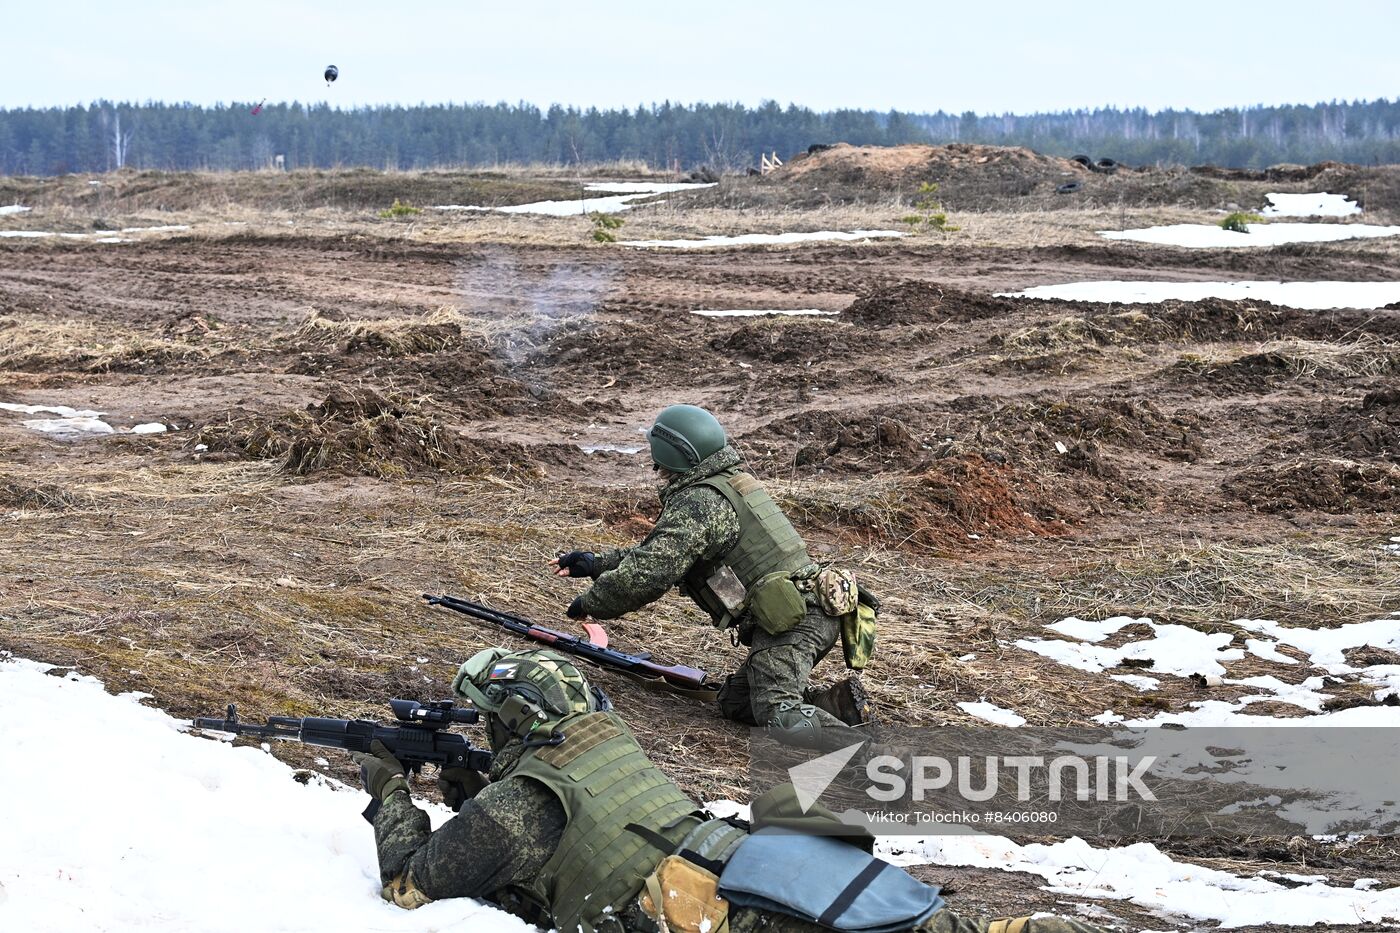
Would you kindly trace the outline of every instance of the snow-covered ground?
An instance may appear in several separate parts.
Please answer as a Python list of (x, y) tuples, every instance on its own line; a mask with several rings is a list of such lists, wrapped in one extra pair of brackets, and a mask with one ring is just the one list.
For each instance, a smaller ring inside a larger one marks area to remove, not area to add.
[[(1162, 676), (1219, 678), (1219, 684), (1248, 687), (1254, 692), (1235, 701), (1197, 700), (1186, 712), (1164, 712), (1148, 718), (1129, 718), (1111, 709), (1095, 717), (1100, 723), (1133, 726), (1185, 725), (1190, 726), (1359, 726), (1400, 727), (1400, 707), (1379, 705), (1324, 712), (1328, 677), (1367, 686), (1377, 700), (1400, 691), (1400, 665), (1352, 666), (1342, 654), (1346, 649), (1368, 646), (1391, 651), (1400, 650), (1400, 612), (1391, 616), (1329, 628), (1284, 626), (1272, 621), (1241, 619), (1230, 623), (1246, 636), (1243, 648), (1231, 646), (1237, 635), (1229, 631), (1206, 633), (1186, 626), (1120, 616), (1096, 621), (1070, 618), (1045, 626), (1065, 639), (1029, 638), (1016, 641), (1015, 646), (1083, 671), (1102, 672), (1119, 666), (1126, 660), (1150, 662), (1151, 680)], [(1271, 675), (1230, 678), (1225, 664), (1244, 659), (1247, 654), (1279, 666), (1289, 679)], [(1313, 715), (1286, 717), (1252, 715), (1246, 707), (1269, 700), (1298, 707)], [(1139, 625), (1150, 631), (1114, 648), (1099, 644), (1129, 625)], [(1145, 674), (1126, 674), (1113, 677), (1144, 690)], [(1290, 647), (1308, 656), (1306, 664), (1280, 651), (1280, 646)]]
[[(44, 664), (0, 659), (0, 744), (4, 749), (0, 796), (6, 803), (0, 835), (0, 930), (22, 933), (109, 931), (229, 933), (336, 930), (413, 931), (469, 930), (484, 933), (529, 933), (533, 928), (493, 908), (465, 899), (444, 900), (410, 913), (381, 901), (372, 828), (360, 817), (366, 795), (319, 776), (300, 784), (287, 766), (261, 751), (183, 734), (182, 724), (157, 710), (141, 706), (136, 695), (111, 696), (91, 677), (49, 675)], [(435, 806), (433, 818), (440, 823), (449, 812)]]
[(1361, 207), (1344, 195), (1325, 193), (1294, 194), (1284, 193), (1269, 193), (1265, 196), (1270, 203), (1260, 213), (1265, 216), (1307, 217), (1311, 216), (1324, 217), (1338, 217), (1361, 214)]
[(1221, 924), (1225, 928), (1263, 924), (1274, 924), (1304, 927), (1319, 923), (1333, 925), (1400, 920), (1400, 888), (1335, 887), (1318, 880), (1281, 884), (1263, 876), (1245, 877), (1172, 859), (1148, 842), (1117, 848), (1096, 848), (1078, 837), (1052, 844), (1021, 845), (1001, 836), (945, 835), (924, 838), (891, 837), (880, 840), (876, 852), (898, 865), (923, 864), (982, 867), (1035, 874), (1045, 879), (1048, 891), (1076, 896), (1129, 901), (1139, 906)]
[(1248, 224), (1248, 233), (1228, 231), (1214, 224), (1180, 224), (1119, 231), (1099, 231), (1103, 238), (1194, 248), (1268, 247), (1292, 243), (1340, 241), (1345, 239), (1384, 237), (1400, 235), (1400, 226), (1385, 226), (1360, 224), (1308, 223)]
[(16, 204), (6, 206), (0, 206), (0, 216), (29, 212), (31, 208)]
[(1277, 305), (1309, 310), (1327, 310), (1341, 308), (1374, 309), (1400, 300), (1400, 282), (1355, 282), (1333, 281), (1290, 282), (1268, 281), (1208, 282), (1153, 282), (1108, 280), (1038, 286), (1014, 293), (1001, 293), (1002, 296), (1089, 302), (1153, 303), (1171, 300), (1196, 301), (1209, 298), (1235, 300), (1252, 299), (1270, 302)]
[(906, 233), (889, 230), (857, 230), (848, 232), (838, 231), (823, 231), (803, 233), (763, 234), (749, 234), (730, 236), (716, 235), (695, 239), (625, 241), (621, 245), (633, 247), (688, 249), (740, 245), (777, 245), (821, 241), (854, 241), (877, 238), (904, 237)]
[[(97, 680), (15, 658), (0, 658), (0, 735), (8, 762), (46, 762), (41, 780), (31, 767), (0, 767), (0, 796), (9, 801), (0, 838), (0, 931), (71, 931), (299, 931), (331, 930), (528, 932), (529, 927), (502, 912), (466, 899), (445, 900), (409, 913), (381, 902), (372, 832), (358, 814), (366, 801), (362, 792), (317, 775), (301, 783), (288, 767), (260, 750), (186, 734), (183, 723), (139, 703), (140, 694), (108, 695)], [(882, 838), (878, 852), (897, 864), (967, 865), (1038, 874), (1055, 893), (1123, 901), (1224, 925), (1382, 922), (1400, 919), (1400, 889), (1378, 890), (1374, 882), (1335, 888), (1321, 878), (1297, 876), (1289, 887), (1263, 876), (1243, 877), (1174, 860), (1148, 844), (1103, 850), (1076, 838), (1049, 845), (1019, 845), (1002, 837), (974, 835)], [(722, 800), (708, 805), (716, 815), (746, 815), (742, 804)], [(59, 745), (67, 737), (81, 738), (82, 754), (67, 754)], [(435, 826), (450, 816), (444, 807), (429, 807)]]
[(432, 209), (443, 211), (491, 211), (514, 214), (533, 214), (562, 217), (596, 213), (614, 213), (628, 209), (636, 202), (660, 194), (713, 187), (713, 183), (602, 182), (586, 184), (583, 190), (591, 192), (609, 192), (609, 196), (546, 201), (502, 207), (491, 207), (468, 205), (437, 205)]
[(690, 313), (707, 317), (747, 317), (773, 315), (792, 316), (820, 316), (835, 315), (839, 312), (815, 309), (696, 309)]

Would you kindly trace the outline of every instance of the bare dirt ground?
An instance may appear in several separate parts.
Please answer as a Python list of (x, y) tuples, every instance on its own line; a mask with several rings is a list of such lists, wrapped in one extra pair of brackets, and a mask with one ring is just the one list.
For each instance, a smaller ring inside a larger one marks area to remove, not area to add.
[[(885, 722), (975, 724), (956, 704), (985, 698), (1039, 725), (1085, 724), (1104, 711), (1182, 710), (1203, 695), (1173, 680), (1148, 693), (1013, 647), (1064, 616), (1137, 615), (1214, 630), (1236, 618), (1314, 625), (1364, 621), (1400, 609), (1400, 560), (1382, 550), (1400, 509), (1400, 311), (1300, 312), (1257, 302), (1208, 301), (1132, 307), (998, 298), (996, 291), (1098, 278), (1395, 280), (1400, 256), (1386, 241), (1244, 251), (1187, 251), (1097, 240), (1105, 212), (969, 214), (1005, 236), (961, 234), (878, 243), (674, 254), (586, 244), (587, 221), (481, 215), (395, 224), (361, 208), (180, 204), (166, 210), (149, 200), (101, 207), (123, 222), (173, 214), (195, 229), (119, 243), (0, 239), (0, 401), (101, 410), (118, 429), (160, 420), (178, 431), (54, 440), (0, 411), (0, 649), (96, 674), (113, 690), (143, 690), (174, 715), (211, 715), (236, 700), (243, 715), (380, 715), (389, 696), (443, 696), (460, 660), (503, 636), (417, 602), (420, 592), (451, 591), (557, 625), (578, 584), (549, 577), (542, 564), (561, 549), (626, 544), (644, 533), (658, 510), (645, 457), (582, 447), (636, 447), (656, 410), (675, 401), (712, 406), (756, 471), (770, 481), (819, 555), (844, 560), (886, 601), (880, 649), (864, 680)], [(745, 735), (697, 704), (598, 673), (656, 761), (697, 796), (744, 798)], [(1261, 840), (1229, 849), (1177, 842), (1176, 855), (1244, 873), (1325, 866), (1330, 878), (1400, 880), (1393, 851), (1380, 844), (1340, 849), (1305, 840)], [(678, 597), (608, 625), (615, 643), (725, 673), (742, 655)], [(920, 868), (957, 890), (960, 906), (1006, 915), (1075, 908), (1028, 877), (981, 869)], [(743, 227), (746, 208), (699, 204), (638, 210), (628, 227), (662, 231)], [(842, 312), (833, 318), (704, 318), (696, 308), (809, 308)], [(78, 230), (106, 220), (61, 193), (23, 189)], [(1120, 903), (1096, 903), (1132, 929), (1181, 923)], [(496, 193), (512, 204), (550, 194), (546, 178)], [(823, 229), (832, 207), (772, 214)], [(307, 767), (313, 756), (282, 746), (276, 753)], [(860, 208), (889, 222), (898, 205)], [(346, 760), (324, 770), (351, 779)], [(830, 660), (817, 678), (844, 675)]]

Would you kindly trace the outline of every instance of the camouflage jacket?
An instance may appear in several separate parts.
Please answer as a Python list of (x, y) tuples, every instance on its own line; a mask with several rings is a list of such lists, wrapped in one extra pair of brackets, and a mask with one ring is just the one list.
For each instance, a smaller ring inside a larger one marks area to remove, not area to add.
[(663, 509), (653, 530), (638, 545), (599, 554), (598, 575), (592, 587), (583, 594), (582, 606), (590, 617), (609, 620), (640, 608), (658, 599), (679, 582), (699, 560), (716, 558), (734, 548), (740, 536), (739, 518), (726, 500), (712, 489), (694, 484), (741, 463), (737, 452), (728, 445), (689, 471), (676, 477), (659, 492)]

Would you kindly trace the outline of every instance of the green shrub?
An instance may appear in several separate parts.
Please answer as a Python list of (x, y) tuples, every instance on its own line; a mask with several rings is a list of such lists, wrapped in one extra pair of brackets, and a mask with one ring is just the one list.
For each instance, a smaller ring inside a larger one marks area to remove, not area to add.
[(905, 215), (900, 221), (916, 229), (932, 229), (943, 233), (956, 231), (960, 227), (947, 224), (947, 215), (936, 196), (939, 186), (936, 182), (922, 182), (917, 192), (912, 206), (921, 213)]
[(420, 214), (423, 209), (401, 202), (396, 198), (391, 207), (380, 211), (378, 217), (386, 219), (393, 219)]
[(592, 240), (602, 243), (617, 241), (614, 232), (623, 225), (624, 221), (613, 215), (596, 212), (589, 215), (594, 227), (592, 234)]
[(1237, 211), (1229, 214), (1217, 223), (1221, 228), (1228, 231), (1243, 233), (1249, 233), (1248, 224), (1265, 222), (1264, 218), (1260, 215), (1248, 212)]

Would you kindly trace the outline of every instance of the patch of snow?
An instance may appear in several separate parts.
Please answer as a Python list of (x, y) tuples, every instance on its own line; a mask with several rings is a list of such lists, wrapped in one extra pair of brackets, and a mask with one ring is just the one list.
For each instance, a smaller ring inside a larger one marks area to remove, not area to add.
[(1110, 675), (1110, 679), (1126, 684), (1144, 692), (1156, 689), (1160, 686), (1160, 679), (1141, 675), (1127, 674), (1118, 675)]
[(1268, 193), (1265, 195), (1270, 204), (1259, 213), (1266, 216), (1307, 217), (1311, 216), (1324, 217), (1338, 217), (1361, 214), (1360, 206), (1341, 194), (1319, 193)]
[(1099, 231), (1103, 238), (1193, 248), (1268, 247), (1291, 243), (1337, 241), (1355, 238), (1383, 237), (1400, 235), (1400, 226), (1385, 226), (1356, 224), (1293, 223), (1248, 224), (1249, 233), (1229, 231), (1213, 224), (1179, 224), (1121, 231)]
[[(24, 805), (8, 807), (0, 840), (0, 893), (0, 929), (37, 933), (95, 929), (149, 933), (343, 930), (471, 930), (483, 933), (529, 933), (534, 928), (494, 908), (466, 898), (440, 900), (410, 912), (382, 902), (373, 832), (360, 816), (366, 796), (326, 777), (299, 784), (290, 768), (258, 749), (186, 735), (183, 723), (136, 702), (134, 695), (110, 696), (93, 677), (46, 675), (47, 664), (0, 659), (0, 731), (8, 761), (62, 761), (61, 735), (81, 735), (90, 759), (103, 762), (104, 799), (121, 803), (108, 807), (92, 800), (91, 772), (79, 767), (49, 768), (40, 781), (27, 768), (0, 768), (0, 796)], [(435, 824), (452, 816), (444, 807), (427, 807)], [(269, 879), (297, 879), (296, 885), (270, 884)]]
[(1166, 282), (1106, 280), (1038, 286), (1014, 293), (999, 293), (999, 296), (1055, 300), (1134, 304), (1163, 302), (1169, 300), (1196, 301), (1209, 298), (1232, 300), (1253, 299), (1305, 310), (1327, 310), (1343, 308), (1375, 309), (1400, 300), (1400, 282), (1356, 282), (1334, 281), (1302, 282), (1256, 281), (1222, 282)]
[(1220, 870), (1176, 861), (1148, 842), (1117, 848), (1096, 848), (1078, 837), (1052, 844), (1018, 844), (1002, 836), (951, 835), (922, 838), (886, 837), (877, 840), (877, 854), (897, 865), (925, 864), (990, 868), (1040, 875), (1051, 893), (1093, 898), (1128, 901), (1142, 907), (1218, 923), (1224, 928), (1270, 924), (1304, 925), (1343, 925), (1400, 919), (1400, 887), (1381, 890), (1333, 887), (1317, 882), (1288, 887), (1262, 877), (1242, 877)]
[(835, 315), (840, 312), (826, 310), (810, 309), (698, 309), (690, 311), (693, 314), (708, 317), (747, 317), (773, 315), (794, 316), (814, 316)]
[(1005, 709), (987, 701), (983, 700), (978, 702), (961, 702), (957, 704), (963, 711), (977, 718), (1000, 725), (1012, 727), (1018, 727), (1024, 725), (1027, 720), (1013, 711)]
[(611, 196), (546, 201), (500, 207), (465, 205), (437, 205), (431, 209), (443, 211), (479, 211), (515, 214), (533, 214), (562, 217), (596, 213), (614, 213), (629, 209), (635, 202), (664, 193), (710, 187), (714, 184), (688, 183), (603, 182), (586, 184), (585, 191), (612, 192)]
[(1390, 538), (1388, 543), (1381, 545), (1383, 549), (1391, 553), (1400, 554), (1400, 536)]
[(131, 433), (140, 435), (164, 433), (168, 430), (166, 425), (161, 422), (138, 424), (131, 428)]
[[(1076, 640), (1022, 639), (1015, 646), (1092, 673), (1107, 670), (1130, 658), (1152, 659), (1152, 672), (1182, 677), (1200, 675), (1219, 684), (1249, 687), (1262, 692), (1230, 702), (1215, 700), (1192, 702), (1188, 711), (1160, 713), (1150, 718), (1129, 719), (1111, 710), (1092, 718), (1097, 722), (1138, 727), (1177, 724), (1187, 726), (1335, 726), (1400, 726), (1400, 707), (1371, 706), (1325, 712), (1327, 675), (1370, 685), (1377, 700), (1400, 691), (1400, 665), (1374, 665), (1358, 668), (1346, 663), (1345, 650), (1366, 646), (1392, 651), (1400, 650), (1400, 615), (1330, 628), (1291, 627), (1267, 620), (1234, 620), (1233, 626), (1264, 637), (1245, 639), (1247, 652), (1263, 660), (1296, 668), (1300, 662), (1281, 653), (1277, 646), (1285, 644), (1307, 653), (1310, 665), (1323, 673), (1293, 684), (1271, 675), (1229, 679), (1222, 662), (1243, 659), (1246, 650), (1226, 647), (1235, 637), (1228, 632), (1206, 634), (1187, 627), (1122, 616), (1092, 622), (1071, 617), (1045, 627)], [(1153, 636), (1112, 648), (1097, 644), (1133, 622), (1150, 626)], [(1302, 717), (1251, 715), (1248, 706), (1269, 701), (1286, 703), (1314, 714)], [(1110, 678), (1148, 690), (1158, 685), (1156, 679), (1121, 673)]]
[(0, 237), (21, 238), (33, 238), (48, 237), (56, 235), (54, 232), (37, 231), (11, 230), (0, 231)]
[(854, 241), (870, 239), (907, 236), (904, 232), (888, 230), (857, 230), (848, 232), (836, 231), (823, 231), (804, 233), (764, 234), (749, 234), (730, 236), (716, 235), (695, 239), (622, 241), (621, 245), (632, 247), (685, 249), (743, 245), (777, 245), (821, 241)]
[(24, 414), (55, 414), (65, 418), (92, 418), (101, 416), (105, 412), (89, 410), (79, 410), (64, 406), (37, 406), (12, 403), (0, 403), (0, 411), (6, 411)]
[(84, 434), (111, 434), (116, 432), (111, 425), (98, 418), (86, 417), (72, 417), (55, 419), (29, 419), (21, 421), (22, 425), (33, 430), (58, 436), (76, 436)]
[(1144, 623), (1154, 631), (1151, 638), (1111, 648), (1077, 642), (1036, 639), (1022, 639), (1015, 642), (1016, 646), (1082, 670), (1095, 672), (1118, 666), (1126, 659), (1151, 660), (1153, 673), (1166, 673), (1184, 677), (1196, 673), (1224, 675), (1225, 671), (1222, 661), (1241, 659), (1244, 655), (1243, 650), (1226, 647), (1233, 638), (1230, 633), (1205, 633), (1182, 625), (1154, 623), (1150, 620), (1115, 617), (1099, 624), (1071, 618), (1047, 627), (1065, 634), (1075, 631), (1088, 631), (1096, 642), (1129, 623)]
[(599, 444), (585, 445), (579, 444), (579, 449), (588, 454), (603, 452), (610, 452), (631, 455), (639, 453), (642, 449), (640, 446), (628, 446), (612, 444)]
[(26, 206), (22, 206), (17, 203), (9, 206), (0, 206), (0, 216), (18, 214), (28, 212), (32, 209)]
[(1347, 649), (1366, 646), (1400, 652), (1400, 618), (1392, 617), (1372, 620), (1361, 623), (1350, 623), (1334, 628), (1289, 627), (1269, 620), (1239, 620), (1234, 623), (1244, 629), (1272, 637), (1278, 642), (1292, 646), (1308, 653), (1311, 663), (1336, 674), (1352, 672), (1352, 668), (1346, 664), (1343, 652)]

